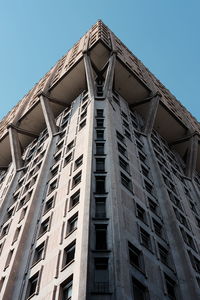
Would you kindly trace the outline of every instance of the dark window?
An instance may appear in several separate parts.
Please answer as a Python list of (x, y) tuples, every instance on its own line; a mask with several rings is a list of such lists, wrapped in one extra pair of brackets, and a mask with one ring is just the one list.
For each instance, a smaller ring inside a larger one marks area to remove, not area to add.
[(81, 120), (82, 120), (86, 117), (87, 113), (87, 109), (85, 109), (85, 111), (81, 114), (80, 119)]
[(123, 135), (117, 131), (116, 130), (116, 134), (118, 139), (119, 140), (124, 143), (125, 141), (125, 139)]
[(98, 127), (103, 127), (104, 125), (104, 119), (96, 119), (97, 128)]
[(52, 208), (54, 203), (54, 197), (52, 197), (48, 200), (47, 200), (46, 204), (45, 202), (44, 214)]
[(108, 262), (108, 258), (102, 257), (97, 257), (99, 258), (95, 258), (95, 264), (94, 289), (95, 293), (102, 294), (108, 293), (109, 291), (109, 281)]
[(58, 181), (58, 179), (55, 179), (54, 181), (50, 183), (49, 187), (48, 194), (52, 193), (57, 187)]
[(50, 217), (49, 217), (41, 223), (39, 232), (39, 236), (40, 236), (49, 230), (50, 221)]
[(68, 225), (67, 232), (68, 234), (74, 231), (77, 227), (78, 217), (78, 213), (75, 214), (75, 215), (71, 217), (68, 221)]
[(40, 244), (35, 250), (33, 261), (33, 264), (37, 263), (39, 260), (43, 259), (45, 246), (45, 242), (44, 242)]
[(98, 218), (105, 218), (106, 216), (106, 205), (105, 207), (106, 203), (106, 198), (104, 197), (96, 197), (95, 200), (96, 208), (95, 213), (95, 217)]
[(6, 261), (5, 265), (4, 270), (8, 267), (11, 261), (13, 254), (14, 250), (10, 250), (12, 251), (9, 251), (8, 256), (6, 260)]
[(158, 205), (153, 201), (149, 198), (148, 199), (149, 203), (149, 207), (152, 212), (156, 214), (158, 213)]
[(148, 178), (149, 176), (149, 169), (147, 167), (143, 166), (141, 166), (142, 172), (144, 176)]
[(28, 298), (34, 295), (37, 291), (38, 284), (39, 280), (39, 272), (38, 272), (30, 278), (28, 283), (27, 296), (26, 298)]
[(107, 225), (105, 224), (97, 224), (99, 225), (95, 225), (96, 237), (96, 249), (99, 250), (103, 250), (107, 249)]
[(8, 232), (9, 228), (9, 224), (5, 226), (2, 228), (2, 229), (0, 238), (4, 237)]
[(176, 284), (174, 280), (173, 280), (168, 276), (165, 273), (165, 281), (166, 285), (167, 293), (170, 299), (174, 299), (174, 300), (176, 299), (175, 288)]
[(122, 168), (127, 172), (129, 173), (130, 170), (129, 165), (123, 158), (119, 156), (119, 163), (121, 167)]
[(121, 114), (127, 121), (128, 119), (128, 118), (127, 114), (122, 111)]
[(83, 161), (83, 155), (81, 155), (75, 162), (75, 169), (76, 169), (82, 165)]
[(145, 211), (140, 205), (136, 204), (136, 214), (139, 219), (145, 223), (146, 223), (147, 219), (146, 221), (146, 212)]
[(71, 300), (72, 294), (72, 277), (71, 277), (65, 281), (61, 286), (61, 300)]
[(123, 126), (127, 128), (128, 129), (129, 129), (129, 125), (124, 119), (123, 122)]
[(74, 140), (70, 142), (67, 146), (67, 151), (69, 151), (73, 148), (74, 144)]
[(15, 231), (15, 233), (13, 239), (12, 244), (16, 241), (17, 241), (18, 238), (20, 233), (21, 227), (17, 227)]
[(63, 265), (63, 267), (67, 265), (73, 261), (75, 256), (75, 241), (73, 242), (68, 246), (64, 249)]
[(81, 182), (81, 177), (82, 171), (81, 171), (75, 175), (72, 180), (72, 188), (73, 188), (78, 184)]
[(126, 148), (125, 148), (120, 144), (118, 142), (118, 151), (123, 155), (126, 157), (127, 157), (127, 153)]
[(100, 155), (104, 154), (104, 143), (96, 143), (96, 154), (100, 154)]
[(57, 166), (51, 169), (51, 175), (53, 178), (56, 174), (57, 176), (57, 174), (59, 170), (59, 166)]
[(121, 172), (121, 182), (128, 190), (132, 191), (132, 181), (125, 175)]
[(196, 249), (193, 238), (182, 228), (180, 228), (183, 238), (186, 244), (194, 250), (196, 250)]
[(154, 230), (156, 234), (160, 237), (163, 237), (163, 228), (162, 224), (161, 224), (154, 219), (152, 219), (154, 227)]
[(133, 285), (133, 289), (134, 299), (137, 300), (147, 300), (147, 288), (137, 280), (134, 277), (132, 280)]
[(97, 109), (96, 113), (97, 111), (97, 116), (100, 117), (104, 116), (103, 115), (103, 109)]
[(193, 256), (191, 252), (188, 252), (191, 262), (192, 265), (196, 272), (200, 273), (200, 262), (194, 255)]
[(139, 159), (142, 161), (140, 162), (146, 163), (146, 154), (145, 154), (141, 152), (137, 153), (139, 154)]
[(159, 243), (158, 246), (159, 254), (161, 262), (165, 264), (165, 265), (169, 265), (169, 251), (161, 245)]
[(145, 230), (140, 227), (140, 232), (141, 242), (144, 246), (145, 247), (148, 249), (151, 249), (151, 241), (150, 234), (145, 231)]
[(74, 207), (79, 201), (80, 195), (80, 191), (79, 189), (76, 193), (71, 196), (70, 201), (70, 208)]
[(81, 130), (86, 124), (86, 119), (80, 123), (79, 130)]
[(105, 176), (96, 176), (96, 193), (100, 194), (105, 193)]
[(102, 130), (96, 130), (96, 134), (97, 140), (104, 140), (104, 131)]
[(147, 191), (148, 192), (151, 194), (153, 193), (153, 185), (148, 182), (145, 180), (144, 179), (145, 188)]
[(64, 162), (64, 166), (66, 166), (72, 159), (72, 151), (70, 154), (66, 156)]
[(129, 131), (125, 130), (124, 133), (126, 137), (130, 140), (131, 140), (131, 135)]
[(129, 242), (128, 241), (129, 257), (130, 264), (140, 269), (143, 269), (142, 254), (143, 253), (139, 250)]
[(105, 171), (105, 159), (103, 158), (96, 158), (96, 172), (101, 172)]

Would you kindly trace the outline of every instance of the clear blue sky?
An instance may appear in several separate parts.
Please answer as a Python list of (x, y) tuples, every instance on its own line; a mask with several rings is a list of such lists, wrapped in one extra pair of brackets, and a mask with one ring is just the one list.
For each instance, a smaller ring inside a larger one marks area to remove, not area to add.
[(112, 0), (93, 1), (89, 0), (78, 0), (74, 1), (66, 0), (0, 0), (0, 80), (1, 86), (0, 119), (10, 110), (55, 63), (98, 19), (102, 19), (110, 28), (128, 47), (158, 78), (196, 118), (200, 121), (200, 100), (199, 96), (200, 78), (200, 0)]

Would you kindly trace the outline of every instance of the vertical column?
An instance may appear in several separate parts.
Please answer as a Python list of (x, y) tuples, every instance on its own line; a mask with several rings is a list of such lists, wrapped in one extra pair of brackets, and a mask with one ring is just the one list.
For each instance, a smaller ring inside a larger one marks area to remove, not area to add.
[(17, 132), (17, 130), (10, 125), (9, 125), (8, 129), (9, 133), (9, 137), (11, 150), (12, 160), (16, 171), (17, 170), (23, 167), (22, 154), (21, 147), (19, 139)]
[(190, 139), (188, 152), (186, 164), (186, 171), (185, 169), (186, 174), (189, 178), (193, 178), (195, 169), (196, 169), (197, 160), (198, 150), (198, 141), (199, 139), (197, 133), (194, 133), (192, 137)]
[(41, 94), (40, 99), (41, 105), (47, 127), (49, 135), (51, 135), (51, 136), (57, 132), (57, 128), (54, 116), (48, 100), (42, 95)]
[(109, 98), (112, 94), (112, 90), (114, 77), (114, 73), (116, 60), (116, 53), (114, 52), (109, 59), (109, 63), (107, 71), (106, 76), (104, 87), (104, 95), (105, 99), (106, 97)]
[(86, 76), (88, 91), (89, 98), (91, 99), (95, 97), (94, 86), (94, 81), (92, 68), (90, 58), (87, 53), (84, 53), (84, 61)]
[(158, 92), (150, 101), (149, 108), (149, 112), (148, 110), (147, 117), (145, 123), (144, 128), (143, 130), (145, 134), (150, 134), (152, 131), (154, 124), (156, 116), (159, 103), (161, 95)]

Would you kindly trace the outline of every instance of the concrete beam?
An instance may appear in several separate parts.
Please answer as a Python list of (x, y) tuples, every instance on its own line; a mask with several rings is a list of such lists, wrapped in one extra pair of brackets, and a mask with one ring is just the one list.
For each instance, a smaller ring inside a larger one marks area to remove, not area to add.
[(84, 56), (84, 62), (86, 77), (88, 90), (89, 98), (91, 98), (91, 99), (95, 97), (94, 81), (92, 69), (90, 57), (85, 53)]
[(18, 135), (17, 130), (11, 126), (8, 127), (9, 135), (10, 144), (12, 159), (13, 165), (14, 163), (15, 170), (21, 169), (23, 166), (22, 154), (21, 147)]
[(39, 136), (39, 135), (35, 133), (21, 128), (12, 124), (9, 125), (9, 126), (15, 129), (18, 133), (29, 136), (34, 138), (38, 138)]
[(55, 97), (52, 97), (47, 94), (43, 92), (42, 91), (41, 95), (48, 99), (50, 102), (57, 104), (65, 108), (69, 107), (69, 105), (59, 100), (54, 98)]
[(58, 130), (52, 110), (49, 103), (49, 100), (42, 95), (40, 96), (40, 100), (42, 108), (43, 113), (45, 120), (49, 135), (53, 136)]
[(194, 175), (194, 173), (196, 169), (197, 164), (198, 146), (199, 137), (198, 134), (194, 134), (190, 139), (189, 146), (186, 163), (186, 167), (185, 172), (186, 176), (187, 176), (192, 179)]
[(143, 130), (145, 134), (151, 134), (155, 121), (155, 120), (157, 113), (158, 107), (160, 100), (161, 95), (157, 93), (156, 93), (155, 97), (152, 98), (149, 104), (149, 108), (148, 113), (146, 118), (145, 123)]
[(116, 59), (116, 55), (114, 52), (109, 59), (109, 64), (107, 69), (105, 81), (104, 88), (104, 97), (107, 98), (105, 97), (109, 98), (112, 94), (113, 87), (114, 75)]

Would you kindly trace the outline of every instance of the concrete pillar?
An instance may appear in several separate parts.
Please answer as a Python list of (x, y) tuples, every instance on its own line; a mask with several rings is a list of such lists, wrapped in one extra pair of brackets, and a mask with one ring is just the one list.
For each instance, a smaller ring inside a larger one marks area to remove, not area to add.
[(88, 94), (90, 98), (91, 99), (95, 97), (94, 81), (92, 68), (90, 58), (87, 54), (86, 52), (84, 55), (84, 63), (86, 75), (86, 78), (88, 90)]
[(40, 99), (41, 105), (47, 127), (49, 135), (51, 136), (57, 132), (58, 131), (55, 120), (52, 110), (49, 103), (49, 100), (42, 95), (41, 94)]
[(17, 130), (10, 125), (8, 128), (9, 134), (10, 145), (11, 151), (12, 159), (14, 166), (15, 170), (21, 169), (23, 165), (22, 154), (21, 147), (19, 139), (17, 132)]
[(196, 169), (197, 160), (198, 150), (198, 141), (199, 139), (197, 134), (194, 134), (190, 139), (189, 143), (189, 147), (188, 152), (186, 164), (186, 171), (185, 169), (186, 176), (190, 177), (188, 178), (193, 178), (195, 169)]
[(145, 122), (144, 128), (143, 130), (145, 134), (151, 134), (154, 124), (156, 116), (159, 103), (160, 99), (160, 94), (156, 94), (150, 101), (149, 108)]
[(116, 53), (113, 53), (109, 59), (109, 63), (107, 71), (106, 76), (104, 87), (104, 97), (107, 98), (105, 97), (109, 98), (112, 94), (112, 90), (114, 77), (114, 73), (116, 60)]

